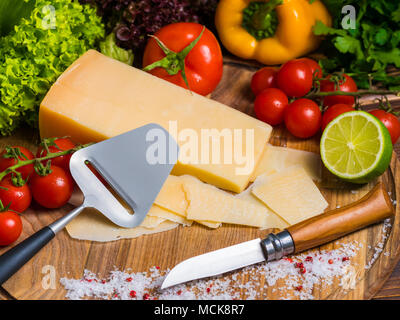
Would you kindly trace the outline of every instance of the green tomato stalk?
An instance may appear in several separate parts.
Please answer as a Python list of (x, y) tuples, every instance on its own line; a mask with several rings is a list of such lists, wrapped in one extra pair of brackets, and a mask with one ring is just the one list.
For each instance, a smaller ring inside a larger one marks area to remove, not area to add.
[[(51, 173), (50, 165), (50, 161), (45, 160), (50, 160), (57, 157), (67, 155), (86, 147), (92, 145), (92, 143), (81, 145), (75, 147), (68, 150), (57, 152), (50, 152), (48, 148), (46, 148), (48, 153), (44, 156), (31, 159), (21, 160), (16, 152), (14, 148), (7, 147), (9, 148), (5, 150), (11, 150), (6, 153), (6, 157), (14, 157), (17, 161), (16, 163), (0, 173), (0, 181), (7, 175), (11, 173), (14, 175), (14, 179), (21, 181), (20, 179), (22, 179), (21, 175), (17, 170), (17, 169), (26, 165), (33, 164), (35, 165), (35, 170), (38, 174), (43, 175)], [(10, 151), (14, 153), (15, 156), (10, 156)], [(47, 162), (46, 166), (43, 165), (42, 162)]]
[(189, 84), (186, 76), (185, 69), (185, 58), (198, 42), (201, 38), (205, 30), (204, 25), (202, 30), (198, 37), (194, 40), (180, 52), (175, 52), (171, 50), (159, 39), (153, 35), (149, 35), (155, 40), (166, 56), (162, 59), (154, 62), (142, 69), (145, 71), (149, 71), (155, 68), (160, 67), (166, 70), (169, 75), (175, 75), (180, 72), (185, 83), (188, 89), (190, 90)]

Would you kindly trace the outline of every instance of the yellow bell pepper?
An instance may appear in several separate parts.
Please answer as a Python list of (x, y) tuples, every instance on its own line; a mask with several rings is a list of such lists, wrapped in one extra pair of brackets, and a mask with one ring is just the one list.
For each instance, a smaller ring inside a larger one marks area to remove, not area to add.
[(266, 65), (280, 64), (292, 59), (302, 56), (316, 49), (320, 42), (320, 38), (314, 35), (312, 29), (318, 19), (326, 25), (331, 26), (331, 18), (325, 6), (318, 0), (314, 1), (304, 0), (271, 0), (267, 1), (239, 0), (220, 0), (216, 11), (215, 22), (220, 39), (225, 48), (233, 54), (244, 59), (254, 59)]

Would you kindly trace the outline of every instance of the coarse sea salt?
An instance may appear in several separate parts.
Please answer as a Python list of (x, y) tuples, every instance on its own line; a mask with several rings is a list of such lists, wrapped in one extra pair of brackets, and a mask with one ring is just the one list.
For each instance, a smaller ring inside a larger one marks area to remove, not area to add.
[[(391, 224), (391, 219), (389, 218), (384, 220), (382, 227), (381, 239), (380, 240), (376, 245), (374, 249), (373, 255), (370, 261), (365, 265), (365, 269), (370, 269), (375, 262), (376, 261), (383, 250), (385, 244), (388, 237), (388, 232), (392, 225)], [(385, 252), (384, 255), (388, 255)], [(371, 248), (370, 245), (369, 248)]]
[(73, 279), (63, 278), (59, 280), (67, 291), (66, 298), (74, 300), (83, 299), (118, 299), (126, 300), (130, 299), (137, 300), (141, 299), (174, 300), (206, 300), (266, 299), (266, 292), (271, 291), (276, 299), (314, 299), (313, 292), (314, 286), (330, 286), (335, 279), (340, 279), (347, 276), (352, 257), (356, 256), (361, 245), (354, 241), (332, 250), (314, 251), (296, 255), (272, 262), (262, 263), (244, 268), (240, 271), (228, 273), (221, 276), (194, 281), (162, 290), (160, 288), (163, 281), (169, 270), (162, 270), (158, 267), (152, 267), (146, 272), (136, 272), (113, 270), (107, 279), (102, 279), (86, 269), (82, 279)]

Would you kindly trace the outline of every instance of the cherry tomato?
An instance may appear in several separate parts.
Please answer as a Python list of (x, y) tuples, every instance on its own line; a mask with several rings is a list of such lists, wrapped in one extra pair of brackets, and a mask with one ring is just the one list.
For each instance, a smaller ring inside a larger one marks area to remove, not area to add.
[(276, 82), (277, 68), (269, 67), (264, 67), (259, 70), (255, 73), (254, 74), (251, 80), (251, 89), (256, 96), (263, 90), (269, 88), (276, 88)]
[(400, 123), (398, 118), (393, 114), (380, 109), (376, 109), (371, 111), (370, 112), (370, 113), (382, 121), (382, 122), (388, 130), (390, 134), (392, 143), (394, 145), (397, 141), (400, 136)]
[[(75, 147), (75, 144), (68, 138), (58, 138), (53, 142), (57, 145), (55, 146), (48, 146), (49, 151), (53, 153), (69, 150)], [(51, 164), (62, 168), (68, 172), (69, 172), (69, 162), (72, 155), (73, 154), (67, 154), (69, 155), (65, 155), (54, 158), (51, 159)], [(47, 155), (47, 151), (42, 147), (44, 146), (40, 146), (37, 151), (36, 156), (37, 158), (46, 156)], [(46, 165), (46, 163), (43, 164)]]
[(328, 108), (324, 113), (322, 117), (321, 130), (322, 131), (324, 131), (329, 122), (330, 122), (338, 116), (343, 113), (351, 111), (354, 111), (354, 108), (352, 106), (344, 104), (337, 104)]
[(10, 244), (17, 240), (21, 234), (22, 230), (22, 221), (19, 215), (12, 211), (4, 211), (0, 213), (0, 246), (5, 246)]
[(303, 61), (299, 60), (291, 60), (282, 65), (281, 69), (277, 72), (277, 86), (284, 92), (289, 96), (294, 97), (301, 97), (308, 93), (311, 90), (313, 82), (313, 75), (311, 69), (308, 64)]
[(308, 58), (302, 58), (297, 60), (302, 61), (306, 63), (310, 68), (313, 75), (319, 78), (322, 78), (323, 76), (323, 72), (321, 66), (315, 60)]
[[(1, 172), (5, 170), (11, 166), (15, 165), (18, 161), (14, 158), (4, 158), (5, 154), (7, 153), (5, 149), (0, 153), (0, 172)], [(19, 150), (24, 156), (20, 156), (17, 158), (21, 160), (21, 161), (34, 159), (34, 157), (33, 153), (29, 150), (21, 146), (14, 146), (10, 148), (18, 148)], [(21, 173), (23, 179), (27, 179), (32, 173), (34, 170), (34, 166), (33, 164), (29, 164), (21, 167), (15, 170)]]
[[(357, 86), (354, 80), (348, 75), (344, 74), (344, 81), (339, 82), (339, 86), (335, 89), (335, 83), (329, 80), (330, 76), (328, 76), (328, 80), (321, 81), (320, 91), (323, 92), (341, 91), (348, 92), (357, 92)], [(337, 104), (341, 104), (354, 105), (355, 101), (355, 98), (351, 96), (337, 95), (332, 96), (328, 96), (324, 97), (323, 101), (324, 105), (329, 107)]]
[(45, 176), (38, 175), (35, 171), (33, 175), (30, 182), (30, 186), (32, 194), (33, 199), (42, 206), (46, 208), (57, 208), (61, 207), (67, 203), (71, 196), (73, 191), (73, 185), (74, 185), (72, 177), (64, 170), (62, 168), (52, 165), (51, 168), (51, 173)]
[(25, 184), (22, 186), (15, 186), (12, 182), (11, 177), (7, 176), (0, 182), (0, 199), (3, 205), (5, 206), (9, 205), (9, 209), (22, 213), (30, 206), (32, 198), (30, 190), (27, 184)]
[[(223, 68), (223, 62), (222, 53), (218, 42), (211, 30), (205, 29), (203, 34), (200, 39), (185, 58), (185, 71), (190, 90), (202, 95), (206, 95), (212, 92), (221, 80)], [(175, 52), (180, 52), (197, 38), (200, 34), (203, 28), (202, 24), (182, 22), (180, 23), (174, 23), (163, 27), (154, 35), (165, 44), (167, 48)], [(154, 38), (150, 38), (145, 49), (143, 59), (143, 68), (155, 62), (160, 60), (166, 56)], [(187, 87), (182, 76), (181, 71), (174, 75), (170, 75), (164, 68), (158, 67), (148, 72), (154, 75), (168, 81), (187, 89)]]
[(295, 101), (288, 105), (285, 111), (284, 119), (286, 127), (290, 133), (297, 137), (302, 138), (308, 138), (314, 135), (319, 131), (321, 124), (321, 112), (317, 104), (313, 101), (309, 99), (302, 98)]
[(277, 125), (283, 122), (284, 116), (284, 111), (288, 104), (288, 99), (284, 92), (279, 89), (275, 88), (267, 88), (257, 95), (254, 105), (254, 110), (256, 115), (258, 119), (267, 123), (271, 125)]

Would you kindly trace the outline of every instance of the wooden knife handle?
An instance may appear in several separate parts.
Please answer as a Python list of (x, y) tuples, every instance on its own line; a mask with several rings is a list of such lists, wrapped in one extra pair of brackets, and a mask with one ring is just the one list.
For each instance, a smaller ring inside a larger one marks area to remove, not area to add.
[(287, 228), (293, 240), (295, 248), (294, 254), (323, 244), (334, 240), (352, 232), (390, 217), (394, 215), (394, 209), (390, 198), (383, 186), (379, 182), (368, 194), (354, 203), (322, 214), (309, 219)]

